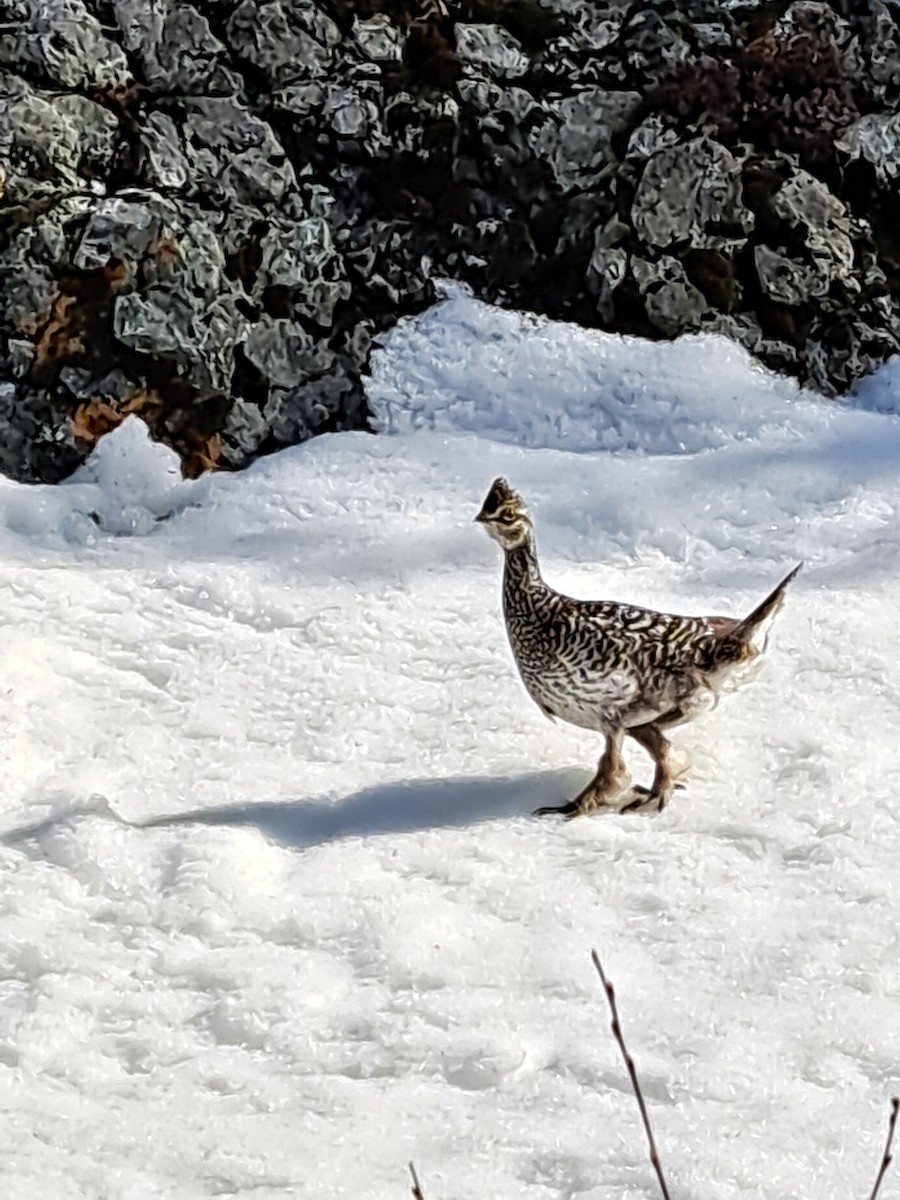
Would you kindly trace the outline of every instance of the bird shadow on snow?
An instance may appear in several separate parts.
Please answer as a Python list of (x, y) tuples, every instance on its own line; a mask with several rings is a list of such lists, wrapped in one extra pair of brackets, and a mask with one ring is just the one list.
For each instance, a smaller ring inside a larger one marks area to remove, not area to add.
[(371, 786), (336, 802), (299, 801), (263, 802), (194, 810), (133, 823), (145, 829), (193, 824), (232, 827), (254, 827), (273, 840), (287, 846), (306, 848), (343, 839), (405, 833), (440, 828), (460, 828), (495, 820), (528, 815), (539, 805), (562, 803), (583, 785), (583, 773), (575, 770), (555, 770), (503, 777), (456, 777), (397, 781)]
[(49, 816), (0, 834), (0, 845), (15, 846), (40, 837), (75, 818), (93, 816), (133, 829), (166, 828), (196, 824), (217, 827), (255, 828), (274, 841), (290, 847), (307, 848), (344, 839), (407, 833), (439, 828), (461, 828), (486, 822), (528, 815), (538, 806), (565, 802), (584, 785), (584, 773), (570, 768), (502, 777), (478, 776), (394, 781), (369, 787), (338, 801), (269, 801), (205, 808), (133, 821), (123, 818), (102, 795), (68, 805)]

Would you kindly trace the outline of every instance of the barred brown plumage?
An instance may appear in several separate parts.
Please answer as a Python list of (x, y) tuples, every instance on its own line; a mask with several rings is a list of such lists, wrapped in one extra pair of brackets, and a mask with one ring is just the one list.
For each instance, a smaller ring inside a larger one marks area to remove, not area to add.
[[(785, 590), (803, 565), (798, 564), (746, 618), (680, 616), (615, 602), (577, 600), (561, 594), (545, 583), (539, 568), (531, 519), (524, 501), (502, 477), (495, 480), (476, 519), (504, 549), (503, 604), (506, 627), (515, 662), (528, 693), (546, 715), (606, 735), (606, 745), (595, 776), (577, 797), (564, 805), (537, 809), (538, 814), (559, 812), (571, 818), (610, 805), (623, 811), (645, 805), (664, 809), (680, 778), (671, 765), (670, 745), (663, 730), (694, 718), (736, 667), (761, 653), (753, 638), (762, 623), (780, 607)], [(630, 779), (621, 754), (625, 735), (637, 741), (652, 757), (656, 771), (650, 789), (628, 788)]]

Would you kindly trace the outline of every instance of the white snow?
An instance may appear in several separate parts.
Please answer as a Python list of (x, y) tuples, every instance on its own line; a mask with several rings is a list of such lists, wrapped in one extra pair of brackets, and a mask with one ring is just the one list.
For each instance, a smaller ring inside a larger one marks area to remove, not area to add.
[[(135, 419), (107, 437), (80, 476), (57, 488), (0, 485), (0, 632), (4, 661), (0, 722), (5, 779), (0, 828), (0, 1169), (5, 1197), (33, 1200), (408, 1195), (407, 1160), (415, 1159), (427, 1200), (641, 1200), (659, 1195), (589, 952), (596, 946), (617, 988), (624, 1027), (648, 1101), (674, 1200), (868, 1195), (882, 1154), (889, 1095), (900, 1087), (900, 897), (897, 613), (900, 609), (900, 425), (891, 365), (850, 403), (824, 402), (761, 370), (728, 343), (706, 337), (653, 346), (491, 310), (453, 289), (443, 304), (393, 333), (379, 355), (370, 390), (384, 436), (335, 434), (259, 462), (242, 474), (185, 483)], [(571, 592), (701, 612), (742, 612), (799, 559), (807, 563), (775, 625), (761, 676), (677, 737), (695, 758), (694, 777), (666, 812), (560, 822), (531, 818), (532, 807), (570, 797), (593, 771), (597, 739), (542, 718), (516, 679), (499, 616), (499, 554), (472, 519), (492, 478), (502, 471), (531, 501), (546, 576)]]

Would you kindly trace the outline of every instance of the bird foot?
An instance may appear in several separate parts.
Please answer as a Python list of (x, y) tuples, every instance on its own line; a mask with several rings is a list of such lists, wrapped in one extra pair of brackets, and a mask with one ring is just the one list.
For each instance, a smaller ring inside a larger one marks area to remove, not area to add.
[(567, 819), (589, 814), (604, 808), (614, 812), (619, 811), (619, 798), (624, 794), (628, 794), (627, 777), (625, 783), (617, 783), (603, 787), (589, 786), (572, 800), (560, 805), (541, 806), (532, 813), (537, 816), (559, 815)]
[(684, 790), (684, 784), (676, 783), (673, 788), (660, 792), (655, 792), (651, 789), (641, 785), (636, 785), (630, 788), (623, 798), (624, 802), (618, 809), (621, 814), (637, 811), (663, 811), (671, 798), (672, 790)]
[(559, 815), (569, 819), (580, 814), (579, 804), (577, 799), (558, 805), (541, 806), (534, 810), (532, 815), (538, 816), (555, 815)]

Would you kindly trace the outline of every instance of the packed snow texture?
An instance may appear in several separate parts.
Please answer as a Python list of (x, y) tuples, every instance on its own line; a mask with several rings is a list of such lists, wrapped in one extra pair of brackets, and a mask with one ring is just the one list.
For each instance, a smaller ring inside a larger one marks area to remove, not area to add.
[[(762, 371), (730, 344), (710, 338), (654, 346), (491, 310), (455, 290), (435, 309), (395, 331), (379, 354), (369, 393), (385, 437), (350, 432), (321, 438), (229, 475), (187, 483), (134, 419), (106, 438), (79, 477), (57, 488), (0, 486), (0, 585), (4, 670), (0, 727), (6, 771), (0, 843), (0, 1152), (4, 1197), (33, 1200), (320, 1196), (404, 1197), (414, 1159), (428, 1200), (648, 1200), (658, 1194), (631, 1093), (588, 951), (596, 946), (617, 988), (625, 1033), (637, 1064), (674, 1198), (701, 1200), (868, 1195), (882, 1153), (888, 1096), (900, 1086), (900, 896), (897, 610), (900, 605), (900, 424), (889, 369), (851, 404), (825, 403)], [(599, 739), (544, 719), (518, 684), (501, 625), (498, 552), (471, 519), (499, 472), (530, 500), (546, 577), (571, 593), (697, 612), (744, 613), (799, 559), (807, 562), (774, 626), (761, 675), (677, 737), (696, 764), (688, 786), (664, 813), (539, 821), (530, 810), (572, 796), (592, 773)]]

